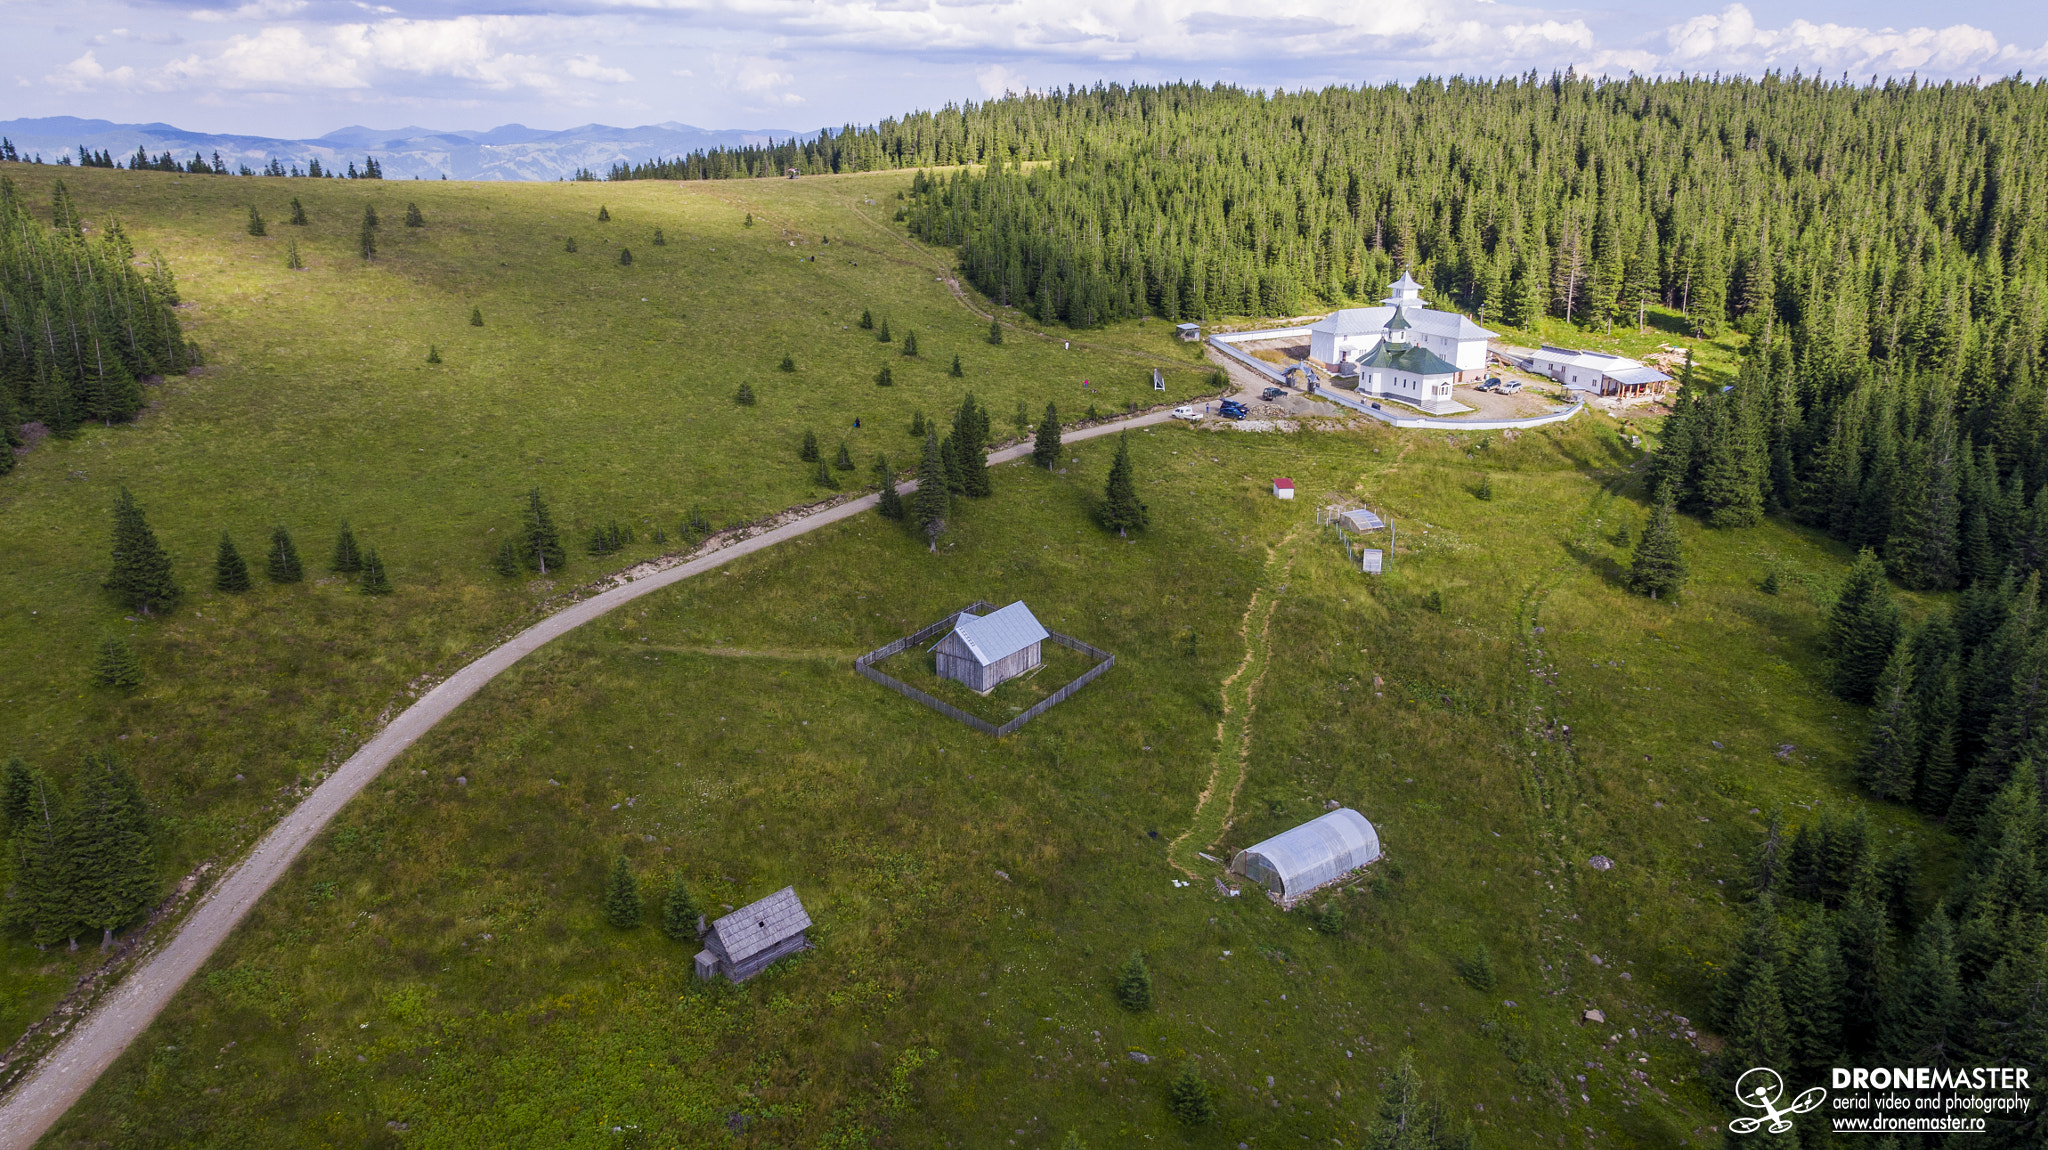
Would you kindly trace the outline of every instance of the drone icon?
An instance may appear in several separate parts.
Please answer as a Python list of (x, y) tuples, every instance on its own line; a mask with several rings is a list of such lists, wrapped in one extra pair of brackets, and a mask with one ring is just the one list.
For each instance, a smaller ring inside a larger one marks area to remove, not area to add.
[(1825, 1096), (1825, 1087), (1813, 1087), (1797, 1095), (1788, 1107), (1779, 1108), (1787, 1090), (1778, 1072), (1768, 1068), (1758, 1067), (1747, 1071), (1739, 1078), (1735, 1088), (1736, 1097), (1743, 1105), (1765, 1111), (1762, 1117), (1740, 1117), (1727, 1123), (1730, 1133), (1746, 1134), (1767, 1128), (1770, 1133), (1782, 1133), (1793, 1129), (1788, 1116), (1812, 1111), (1821, 1105)]

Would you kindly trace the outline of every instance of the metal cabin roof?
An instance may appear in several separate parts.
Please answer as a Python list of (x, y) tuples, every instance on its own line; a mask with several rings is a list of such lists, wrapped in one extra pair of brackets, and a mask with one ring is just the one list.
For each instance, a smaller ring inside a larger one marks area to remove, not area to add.
[(958, 637), (981, 666), (988, 666), (1047, 638), (1049, 634), (1021, 600), (985, 616), (976, 617), (963, 614), (957, 621), (953, 636)]
[(1423, 286), (1413, 279), (1411, 273), (1404, 268), (1401, 278), (1389, 286), (1393, 289), (1401, 289), (1418, 290)]
[(809, 928), (813, 923), (791, 886), (721, 917), (711, 927), (722, 947), (728, 960), (737, 964)]
[(1646, 366), (1609, 370), (1605, 374), (1617, 383), (1629, 385), (1645, 385), (1670, 381), (1671, 377), (1657, 369)]
[(1382, 849), (1375, 829), (1359, 812), (1344, 807), (1254, 845), (1239, 853), (1231, 868), (1241, 874), (1249, 857), (1261, 859), (1282, 882), (1282, 898), (1292, 898), (1379, 858)]

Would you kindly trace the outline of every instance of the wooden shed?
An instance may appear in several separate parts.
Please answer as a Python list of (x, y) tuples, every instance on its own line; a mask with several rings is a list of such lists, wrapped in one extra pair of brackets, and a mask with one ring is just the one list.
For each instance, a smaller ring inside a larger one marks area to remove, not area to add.
[(1295, 497), (1295, 485), (1291, 478), (1280, 477), (1273, 480), (1273, 494), (1277, 499), (1290, 500)]
[(932, 648), (940, 678), (959, 681), (983, 696), (1001, 683), (1041, 665), (1041, 644), (1049, 634), (1021, 600), (987, 615), (979, 617), (963, 613), (957, 618), (954, 630)]
[(735, 983), (744, 982), (781, 958), (810, 947), (805, 932), (813, 924), (791, 886), (717, 919), (703, 938), (705, 948), (695, 956), (695, 973), (699, 979), (710, 979), (722, 974)]

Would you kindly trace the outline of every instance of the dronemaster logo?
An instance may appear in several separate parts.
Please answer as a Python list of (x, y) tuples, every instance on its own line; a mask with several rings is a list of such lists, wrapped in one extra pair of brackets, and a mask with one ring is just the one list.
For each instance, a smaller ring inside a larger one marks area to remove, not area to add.
[(1944, 1069), (1924, 1067), (1833, 1068), (1829, 1087), (1814, 1086), (1790, 1098), (1781, 1074), (1765, 1066), (1747, 1070), (1738, 1080), (1734, 1091), (1740, 1105), (1763, 1113), (1738, 1117), (1727, 1124), (1731, 1133), (1783, 1133), (1793, 1129), (1792, 1117), (1826, 1107), (1834, 1133), (1983, 1133), (1991, 1115), (2020, 1119), (2030, 1112), (2033, 1102), (2029, 1069), (2016, 1067), (1987, 1067)]

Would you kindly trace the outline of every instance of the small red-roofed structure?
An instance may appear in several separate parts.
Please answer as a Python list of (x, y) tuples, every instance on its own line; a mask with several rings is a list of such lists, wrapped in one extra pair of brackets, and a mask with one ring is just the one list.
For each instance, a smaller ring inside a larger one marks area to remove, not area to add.
[(1273, 493), (1276, 498), (1290, 500), (1295, 497), (1295, 483), (1289, 478), (1281, 477), (1273, 479)]

